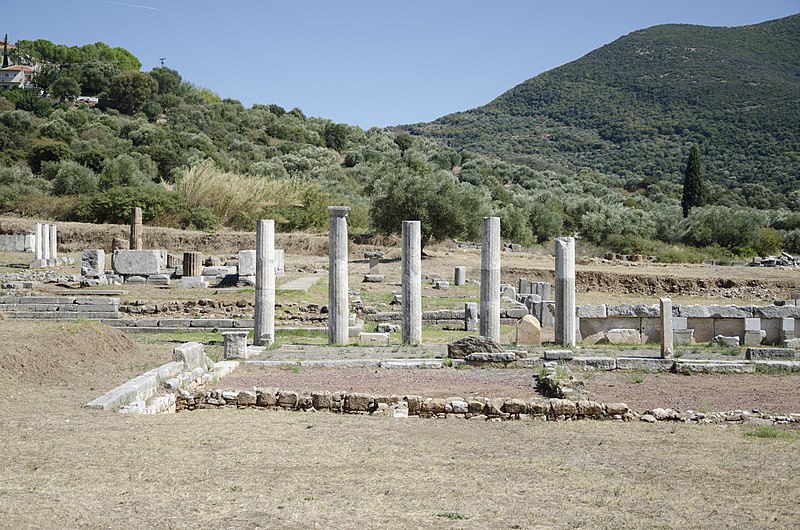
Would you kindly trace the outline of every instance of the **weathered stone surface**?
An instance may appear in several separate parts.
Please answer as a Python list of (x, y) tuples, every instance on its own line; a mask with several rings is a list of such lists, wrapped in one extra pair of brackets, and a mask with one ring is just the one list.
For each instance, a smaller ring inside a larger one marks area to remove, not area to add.
[(791, 305), (777, 306), (756, 306), (752, 307), (754, 317), (758, 317), (768, 319), (791, 318), (800, 318), (800, 306)]
[(627, 414), (630, 410), (626, 403), (619, 402), (617, 403), (606, 403), (606, 412), (609, 416), (618, 415), (622, 415)]
[(85, 249), (82, 251), (81, 272), (82, 277), (95, 278), (104, 277), (105, 273), (105, 251), (101, 249)]
[(238, 274), (241, 276), (256, 276), (256, 250), (240, 250), (238, 253)]
[(759, 348), (751, 347), (746, 349), (745, 356), (746, 359), (760, 360), (763, 359), (767, 360), (772, 359), (783, 359), (794, 360), (795, 356), (795, 350), (792, 348)]
[(182, 362), (186, 369), (190, 370), (198, 368), (208, 369), (209, 361), (205, 353), (203, 344), (196, 342), (188, 342), (178, 346), (173, 349), (173, 361)]
[(496, 341), (490, 338), (481, 336), (468, 336), (448, 344), (448, 357), (456, 359), (463, 359), (468, 355), (474, 353), (502, 353), (503, 349)]
[(575, 402), (565, 399), (553, 398), (549, 400), (549, 402), (551, 411), (553, 415), (558, 416), (572, 416), (576, 414), (577, 410)]
[(486, 404), (485, 410), (488, 416), (499, 416), (504, 413), (503, 408), (505, 404), (505, 400), (501, 398), (494, 398), (489, 400)]
[(167, 250), (116, 250), (113, 255), (113, 266), (116, 273), (124, 275), (147, 276), (155, 274), (160, 274), (166, 272), (166, 262)]
[(473, 399), (468, 401), (468, 412), (472, 414), (479, 414), (483, 412), (485, 405), (484, 401), (477, 399)]
[(657, 421), (655, 417), (656, 416), (654, 416), (650, 414), (645, 414), (640, 417), (640, 421), (648, 423), (654, 423)]
[(608, 371), (617, 369), (616, 359), (612, 357), (585, 357), (573, 357), (569, 365), (578, 367), (584, 370), (603, 370)]
[(449, 405), (453, 413), (458, 414), (465, 414), (469, 412), (469, 406), (467, 402), (460, 399), (457, 399), (450, 402)]
[(539, 321), (532, 315), (525, 314), (519, 321), (517, 325), (516, 345), (537, 346), (541, 346), (541, 327)]
[(673, 329), (673, 341), (674, 345), (691, 345), (694, 341), (694, 329)]
[(576, 411), (578, 416), (585, 417), (602, 417), (604, 412), (604, 408), (602, 404), (595, 401), (586, 400), (576, 401)]
[(558, 361), (563, 360), (567, 361), (573, 359), (573, 350), (545, 350), (543, 356), (545, 360), (550, 361)]
[(237, 405), (248, 406), (252, 406), (256, 405), (257, 401), (257, 395), (255, 391), (247, 390), (243, 390), (238, 392), (236, 396), (236, 401)]
[(757, 329), (759, 330), (745, 331), (744, 336), (744, 340), (743, 344), (746, 346), (756, 346), (760, 345), (766, 336), (766, 330)]
[(583, 305), (577, 307), (577, 316), (580, 318), (605, 318), (608, 316), (607, 311), (607, 307), (604, 303), (599, 305)]
[(755, 373), (755, 364), (738, 361), (706, 361), (684, 360), (675, 360), (675, 371), (680, 374), (711, 373)]
[(800, 349), (800, 338), (795, 338), (793, 339), (789, 339), (784, 341), (784, 347), (787, 348)]
[(516, 398), (512, 398), (505, 401), (503, 408), (503, 411), (510, 414), (525, 414), (527, 411), (527, 404), (524, 400)]
[(467, 363), (502, 363), (513, 362), (517, 360), (517, 355), (513, 352), (502, 352), (498, 353), (473, 353), (468, 355), (464, 358)]
[(366, 274), (363, 279), (363, 283), (381, 283), (385, 281), (385, 276), (380, 274)]
[(277, 405), (277, 389), (271, 388), (266, 388), (262, 389), (256, 389), (257, 401), (257, 405), (265, 407), (272, 407)]
[(389, 346), (390, 342), (390, 333), (386, 332), (380, 333), (367, 333), (363, 332), (358, 335), (359, 340), (359, 344), (367, 346)]
[(421, 396), (415, 395), (408, 395), (404, 397), (404, 401), (407, 403), (409, 415), (414, 415), (418, 414), (420, 409), (422, 400)]
[(430, 414), (441, 414), (445, 413), (447, 403), (444, 398), (428, 398), (421, 402), (420, 407), (420, 413), (425, 415)]
[(277, 402), (280, 407), (284, 408), (288, 408), (292, 409), (297, 407), (299, 400), (299, 396), (297, 392), (291, 391), (281, 391), (278, 396)]
[(739, 347), (739, 336), (730, 336), (718, 335), (713, 337), (710, 343), (711, 346), (738, 347)]
[(359, 412), (367, 412), (372, 401), (372, 397), (369, 395), (361, 393), (348, 393), (345, 397), (345, 402), (344, 406), (346, 411)]
[(606, 338), (610, 344), (641, 344), (641, 335), (639, 331), (635, 329), (621, 328), (614, 328), (616, 329), (611, 329), (606, 332)]
[(617, 357), (617, 369), (624, 370), (640, 370), (648, 372), (653, 372), (670, 371), (675, 362), (670, 359), (635, 357)]

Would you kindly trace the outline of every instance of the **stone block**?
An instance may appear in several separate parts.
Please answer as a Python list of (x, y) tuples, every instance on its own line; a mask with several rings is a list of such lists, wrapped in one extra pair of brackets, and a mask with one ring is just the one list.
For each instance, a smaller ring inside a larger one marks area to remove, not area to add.
[(434, 280), (434, 289), (443, 290), (447, 290), (451, 287), (449, 281), (443, 280)]
[(516, 345), (535, 346), (541, 346), (541, 327), (539, 322), (533, 315), (525, 314), (519, 321), (516, 328)]
[(717, 335), (711, 340), (710, 345), (712, 346), (735, 347), (739, 347), (739, 336), (731, 336)]
[(577, 307), (577, 318), (607, 318), (607, 307), (604, 303), (599, 305), (583, 305)]
[(688, 375), (698, 373), (722, 374), (737, 373), (755, 373), (755, 365), (751, 363), (736, 361), (706, 361), (684, 360), (676, 360), (675, 365), (675, 371), (680, 374), (686, 374)]
[(724, 318), (737, 319), (752, 318), (753, 312), (751, 308), (747, 307), (739, 307), (731, 305), (712, 305), (707, 307), (710, 317), (715, 318)]
[(517, 355), (513, 352), (500, 352), (498, 353), (472, 353), (463, 358), (468, 363), (502, 363), (513, 362), (517, 360)]
[(777, 306), (756, 306), (752, 307), (753, 312), (753, 316), (768, 319), (797, 318), (800, 318), (800, 306), (791, 305)]
[(381, 322), (376, 325), (376, 332), (381, 333), (395, 333), (400, 331), (400, 325), (392, 323), (386, 322)]
[(550, 409), (553, 415), (558, 416), (572, 416), (576, 414), (577, 410), (575, 402), (565, 399), (553, 398), (549, 400)]
[(503, 351), (502, 347), (496, 342), (490, 338), (478, 336), (468, 336), (448, 344), (448, 357), (455, 359), (463, 359), (468, 355), (474, 353), (486, 352), (491, 353), (499, 353)]
[(610, 344), (641, 344), (641, 334), (637, 329), (615, 328), (616, 329), (611, 329), (606, 332), (606, 338)]
[(380, 274), (369, 274), (365, 275), (362, 281), (364, 283), (381, 283), (385, 281), (385, 276)]
[(521, 306), (523, 307), (513, 307), (505, 308), (501, 310), (501, 315), (503, 315), (507, 318), (515, 318), (517, 319), (522, 318), (527, 315), (529, 315), (529, 311), (527, 307)]
[(766, 331), (758, 329), (760, 330), (748, 331), (744, 331), (743, 344), (746, 346), (757, 346), (761, 344), (766, 336)]
[(247, 339), (248, 331), (230, 331), (228, 332), (223, 332), (223, 344), (224, 358), (227, 359), (237, 359), (235, 358), (247, 359), (248, 357)]
[(598, 402), (587, 400), (581, 400), (576, 402), (576, 412), (579, 417), (601, 418), (604, 414), (604, 405)]
[(790, 360), (794, 360), (796, 354), (794, 348), (761, 348), (751, 347), (746, 349), (745, 358), (749, 360), (779, 360), (783, 359)]
[(167, 274), (154, 274), (147, 277), (146, 283), (150, 285), (157, 285), (166, 286), (170, 285), (170, 276)]
[(454, 268), (454, 286), (461, 286), (466, 284), (466, 266), (459, 266)]
[(783, 344), (785, 348), (787, 348), (800, 349), (800, 338), (796, 338), (792, 339), (784, 340)]
[(637, 317), (636, 308), (635, 306), (628, 304), (620, 304), (618, 305), (607, 305), (607, 317)]
[(709, 318), (711, 314), (707, 306), (697, 305), (679, 305), (674, 307), (677, 311), (677, 317), (694, 318)]
[(353, 412), (368, 412), (373, 398), (369, 395), (361, 393), (349, 393), (345, 396), (344, 403), (344, 407), (346, 411)]
[(105, 276), (105, 251), (101, 249), (85, 249), (82, 251), (81, 270), (81, 275), (88, 278), (97, 278)]
[(147, 276), (166, 272), (166, 264), (167, 250), (116, 250), (113, 255), (113, 263), (114, 271), (121, 275)]
[(389, 346), (390, 342), (390, 333), (368, 333), (362, 332), (358, 334), (359, 343), (360, 345), (371, 346)]
[(761, 331), (761, 318), (756, 318), (750, 317), (752, 318), (744, 318), (744, 331)]
[(670, 371), (675, 362), (671, 359), (652, 358), (636, 357), (618, 357), (616, 361), (618, 370), (639, 370), (647, 372), (661, 372)]
[(178, 287), (183, 288), (208, 288), (208, 282), (206, 282), (202, 276), (182, 276), (178, 285)]
[(202, 272), (202, 277), (213, 278), (223, 278), (226, 276), (232, 275), (237, 273), (237, 268), (230, 266), (221, 266), (211, 266), (203, 267)]
[(574, 355), (572, 350), (545, 350), (544, 353), (543, 358), (548, 361), (565, 361), (572, 360)]
[(674, 345), (689, 345), (694, 343), (694, 329), (673, 329), (673, 341)]
[(147, 281), (147, 277), (136, 275), (131, 276), (126, 276), (124, 279), (125, 284), (136, 285), (144, 285)]
[(199, 368), (208, 369), (208, 359), (205, 354), (203, 344), (195, 342), (188, 342), (173, 348), (173, 360), (177, 362), (182, 362), (186, 370), (191, 370), (195, 368)]
[(600, 370), (605, 371), (615, 370), (617, 368), (616, 359), (612, 357), (592, 356), (582, 357), (575, 357), (571, 359), (570, 364), (572, 367), (576, 367), (586, 371)]
[(238, 272), (239, 276), (255, 276), (256, 272), (256, 250), (240, 250), (238, 253)]

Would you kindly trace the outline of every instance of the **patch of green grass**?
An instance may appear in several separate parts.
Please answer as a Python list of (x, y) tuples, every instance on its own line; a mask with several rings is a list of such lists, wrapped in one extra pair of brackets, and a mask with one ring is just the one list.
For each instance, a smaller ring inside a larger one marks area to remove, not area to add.
[(771, 426), (761, 426), (756, 428), (751, 431), (745, 433), (745, 436), (750, 437), (766, 439), (782, 439), (794, 441), (800, 440), (800, 433), (780, 428), (776, 426)]
[(758, 373), (770, 375), (786, 375), (791, 373), (791, 371), (783, 366), (765, 365), (761, 364), (757, 364), (754, 370)]
[(299, 374), (301, 371), (302, 367), (298, 364), (294, 364), (294, 365), (285, 366), (281, 366), (280, 369), (284, 371), (290, 372), (294, 374)]
[(644, 382), (645, 378), (645, 372), (638, 370), (634, 370), (629, 373), (629, 378), (630, 382), (636, 384), (640, 384)]
[(441, 512), (436, 514), (437, 517), (453, 520), (465, 520), (469, 519), (469, 517), (459, 512), (453, 511), (447, 512)]
[[(132, 333), (128, 335), (134, 342), (146, 344), (169, 343), (199, 342), (204, 344), (215, 343), (221, 343), (223, 338), (220, 332), (214, 331), (193, 331), (175, 330), (175, 331), (152, 333)], [(249, 336), (252, 338), (252, 331)]]

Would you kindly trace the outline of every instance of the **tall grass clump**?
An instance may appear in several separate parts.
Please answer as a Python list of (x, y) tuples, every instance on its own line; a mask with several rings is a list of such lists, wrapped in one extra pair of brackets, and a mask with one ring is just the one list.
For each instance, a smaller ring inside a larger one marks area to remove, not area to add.
[[(177, 191), (185, 196), (191, 208), (207, 208), (214, 212), (220, 225), (236, 229), (251, 230), (257, 219), (266, 217), (281, 210), (302, 209), (305, 201), (314, 188), (312, 184), (301, 182), (287, 178), (283, 179), (272, 179), (223, 171), (210, 161), (205, 161), (187, 168), (178, 178), (176, 184)], [(271, 215), (280, 224), (283, 219), (278, 215)]]

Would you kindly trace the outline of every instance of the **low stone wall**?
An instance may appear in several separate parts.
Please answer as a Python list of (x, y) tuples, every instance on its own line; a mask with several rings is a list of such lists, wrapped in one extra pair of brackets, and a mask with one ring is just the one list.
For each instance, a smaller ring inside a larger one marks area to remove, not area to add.
[(310, 392), (269, 388), (257, 388), (252, 390), (227, 390), (217, 389), (193, 394), (184, 392), (177, 397), (175, 408), (176, 412), (203, 409), (238, 409), (253, 408), (269, 410), (313, 411), (406, 418), (411, 417), (446, 419), (453, 418), (483, 421), (527, 420), (554, 421), (591, 420), (640, 421), (651, 423), (659, 421), (672, 421), (688, 423), (732, 423), (781, 424), (800, 423), (800, 414), (772, 415), (739, 410), (706, 414), (692, 411), (681, 412), (670, 409), (653, 409), (641, 414), (631, 410), (625, 403), (604, 404), (596, 401), (553, 398), (538, 398), (531, 400), (515, 398), (465, 397), (435, 398), (416, 395), (373, 395), (361, 393), (333, 392), (324, 391)]
[[(800, 336), (800, 306), (788, 305), (772, 306), (673, 305), (673, 327), (676, 344), (707, 344), (717, 335), (739, 337), (740, 344), (751, 346), (762, 344), (781, 345), (786, 341)], [(580, 305), (576, 312), (579, 320), (577, 341), (592, 344), (605, 342), (642, 344), (659, 342), (661, 333), (660, 324), (660, 310), (658, 305)]]
[(29, 319), (75, 319), (79, 318), (88, 319), (108, 319), (113, 320), (119, 318), (119, 298), (102, 297), (22, 296), (2, 296), (0, 300), (0, 311), (12, 318)]
[(32, 234), (0, 234), (0, 251), (7, 252), (33, 252), (34, 248), (34, 240), (35, 236)]

